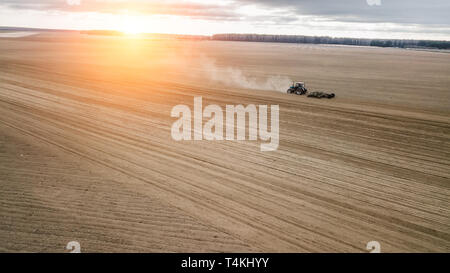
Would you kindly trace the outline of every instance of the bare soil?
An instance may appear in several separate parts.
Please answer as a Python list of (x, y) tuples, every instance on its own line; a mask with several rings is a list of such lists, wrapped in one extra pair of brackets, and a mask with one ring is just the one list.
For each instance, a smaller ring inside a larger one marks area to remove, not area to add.
[[(383, 252), (449, 252), (450, 245), (450, 54), (393, 49), (206, 41), (149, 40), (64, 34), (42, 34), (19, 38), (0, 38), (0, 252), (64, 252), (68, 241), (79, 241), (83, 252), (364, 252), (368, 241), (380, 241)], [(193, 96), (202, 96), (204, 104), (280, 105), (280, 145), (278, 151), (262, 153), (256, 141), (173, 141), (170, 134), (171, 125), (176, 119), (170, 117), (171, 108), (178, 104), (193, 105)], [(259, 81), (278, 75), (294, 80), (305, 81), (311, 91), (331, 91), (338, 96), (332, 100), (316, 100), (275, 91), (258, 90), (211, 78), (212, 69), (226, 77), (237, 71), (244, 78)]]

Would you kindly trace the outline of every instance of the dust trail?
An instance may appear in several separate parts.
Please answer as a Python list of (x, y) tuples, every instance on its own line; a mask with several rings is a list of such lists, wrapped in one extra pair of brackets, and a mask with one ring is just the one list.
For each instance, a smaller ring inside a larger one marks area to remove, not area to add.
[(243, 73), (241, 69), (233, 67), (221, 67), (216, 65), (215, 61), (209, 58), (203, 58), (202, 62), (206, 73), (208, 78), (214, 81), (221, 83), (225, 85), (238, 87), (243, 88), (259, 90), (265, 90), (274, 91), (285, 92), (287, 88), (291, 85), (292, 81), (289, 77), (285, 76), (279, 75), (270, 76), (265, 78), (260, 78), (248, 76)]

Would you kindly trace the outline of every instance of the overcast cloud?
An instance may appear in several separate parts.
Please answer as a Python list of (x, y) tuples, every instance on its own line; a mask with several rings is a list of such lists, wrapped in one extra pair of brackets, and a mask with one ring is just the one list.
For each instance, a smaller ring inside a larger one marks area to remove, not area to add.
[[(0, 9), (17, 10), (17, 16), (21, 16), (20, 11), (31, 10), (43, 12), (58, 11), (73, 13), (94, 12), (104, 14), (121, 14), (124, 10), (136, 12), (146, 16), (158, 15), (187, 17), (193, 20), (207, 20), (225, 23), (238, 22), (257, 27), (284, 25), (301, 30), (306, 27), (314, 29), (327, 28), (331, 30), (341, 27), (360, 27), (383, 32), (391, 31), (417, 33), (423, 32), (438, 33), (444, 37), (450, 37), (450, 0), (305, 0), (226, 0), (222, 1), (214, 0), (205, 1), (197, 0), (167, 0), (163, 1), (143, 0), (133, 0), (129, 1), (117, 0), (0, 0)], [(0, 25), (5, 20), (0, 19)]]

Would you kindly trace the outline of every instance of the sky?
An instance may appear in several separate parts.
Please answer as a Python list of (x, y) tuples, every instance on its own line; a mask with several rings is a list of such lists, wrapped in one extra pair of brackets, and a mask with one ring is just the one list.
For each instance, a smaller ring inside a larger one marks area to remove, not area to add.
[(207, 35), (219, 33), (247, 33), (270, 34), (310, 35), (340, 37), (416, 39), (450, 40), (450, 0), (158, 0), (14, 0), (0, 0), (0, 26), (7, 26), (79, 30), (94, 29), (110, 29), (128, 32), (167, 33)]

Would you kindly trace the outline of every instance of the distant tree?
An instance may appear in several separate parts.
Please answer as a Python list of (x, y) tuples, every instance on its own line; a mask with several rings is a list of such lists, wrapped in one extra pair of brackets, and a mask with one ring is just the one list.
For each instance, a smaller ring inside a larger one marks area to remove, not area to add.
[(387, 47), (410, 48), (427, 48), (450, 49), (450, 41), (403, 40), (395, 39), (373, 39), (351, 38), (338, 38), (319, 36), (289, 35), (270, 35), (248, 34), (216, 34), (211, 37), (212, 40), (239, 41), (264, 42), (293, 43), (322, 44), (336, 44), (347, 45), (368, 46)]

